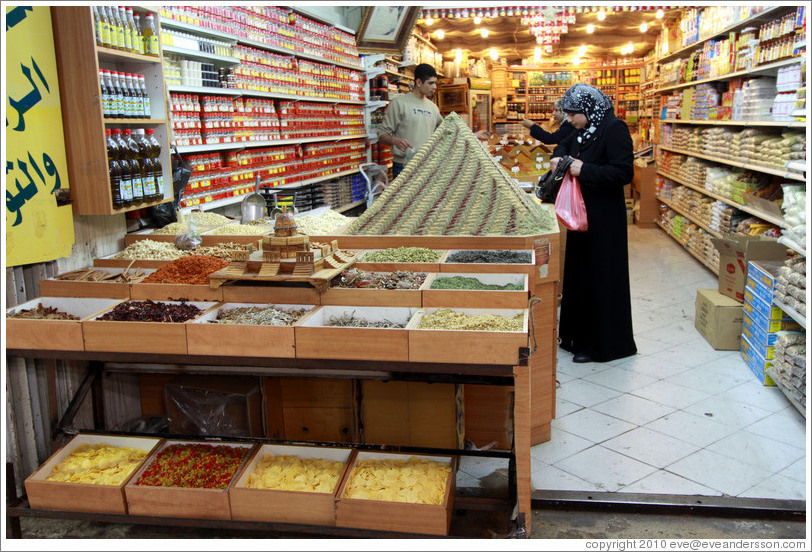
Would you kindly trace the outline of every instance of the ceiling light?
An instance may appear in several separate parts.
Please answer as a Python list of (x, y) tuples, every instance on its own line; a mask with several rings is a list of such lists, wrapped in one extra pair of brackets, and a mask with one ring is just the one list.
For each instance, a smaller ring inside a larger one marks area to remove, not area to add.
[(425, 20), (425, 24), (428, 26), (430, 26), (433, 24), (434, 20), (431, 18), (426, 18)]
[(634, 50), (634, 46), (632, 42), (628, 43), (626, 47), (629, 53), (632, 53)]
[(474, 17), (474, 23), (477, 25), (481, 24), (482, 20), (482, 18), (478, 16), (476, 17)]
[(436, 38), (441, 40), (443, 39), (445, 34), (443, 30), (437, 30), (435, 33)]
[(646, 33), (648, 29), (648, 25), (647, 23), (643, 23), (640, 25), (640, 29), (641, 33)]
[(597, 19), (600, 21), (604, 21), (606, 18), (606, 12), (602, 10), (597, 13)]
[(489, 32), (488, 29), (482, 28), (480, 31), (482, 38), (486, 38), (489, 36)]
[(583, 45), (579, 47), (578, 52), (579, 56), (584, 56), (587, 51), (587, 45)]
[(534, 52), (534, 57), (536, 61), (539, 61), (541, 59), (542, 55), (542, 51), (540, 47), (535, 47)]
[(573, 65), (579, 65), (581, 61), (579, 57), (577, 56), (573, 58)]
[(620, 51), (623, 56), (624, 54), (624, 56), (628, 54), (628, 50), (627, 46), (623, 46)]
[(658, 9), (656, 12), (655, 17), (658, 19), (662, 19), (664, 16), (664, 12), (662, 9)]
[(594, 24), (590, 24), (592, 23), (586, 25), (586, 32), (590, 34), (594, 33), (595, 29), (595, 28)]
[(460, 49), (456, 49), (455, 52), (455, 58), (458, 63), (461, 62), (462, 58), (462, 50)]
[(498, 51), (495, 49), (490, 49), (489, 54), (492, 60), (494, 60), (494, 61), (498, 59)]

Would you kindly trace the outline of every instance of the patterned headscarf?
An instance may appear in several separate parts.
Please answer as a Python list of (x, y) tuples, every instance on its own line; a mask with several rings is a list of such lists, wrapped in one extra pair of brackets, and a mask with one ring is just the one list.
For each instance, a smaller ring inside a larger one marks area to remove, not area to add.
[(613, 106), (611, 99), (598, 89), (588, 84), (578, 83), (569, 88), (563, 95), (560, 101), (562, 110), (569, 113), (583, 113), (587, 119), (587, 124), (584, 129), (579, 130), (576, 139), (582, 146), (588, 143), (602, 123), (607, 113)]

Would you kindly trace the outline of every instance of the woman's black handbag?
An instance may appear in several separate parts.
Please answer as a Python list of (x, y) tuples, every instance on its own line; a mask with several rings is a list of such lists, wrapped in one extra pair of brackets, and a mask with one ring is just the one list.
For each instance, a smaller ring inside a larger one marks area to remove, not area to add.
[(549, 171), (540, 177), (535, 192), (537, 197), (544, 203), (555, 203), (560, 187), (564, 177), (568, 170), (573, 158), (565, 155), (559, 162), (554, 170)]

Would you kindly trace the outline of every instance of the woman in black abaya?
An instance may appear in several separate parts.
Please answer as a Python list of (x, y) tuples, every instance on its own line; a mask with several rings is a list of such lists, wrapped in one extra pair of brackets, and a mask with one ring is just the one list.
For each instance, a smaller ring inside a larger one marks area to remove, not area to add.
[(570, 174), (578, 177), (587, 212), (588, 230), (584, 232), (567, 231), (563, 289), (560, 316), (559, 334), (561, 347), (573, 353), (573, 362), (604, 362), (637, 354), (633, 336), (629, 276), (626, 211), (623, 187), (633, 179), (633, 146), (627, 124), (614, 116), (612, 101), (597, 88), (581, 83), (568, 88), (561, 100), (561, 107), (576, 129), (554, 149), (552, 164), (565, 155), (575, 158), (569, 169)]

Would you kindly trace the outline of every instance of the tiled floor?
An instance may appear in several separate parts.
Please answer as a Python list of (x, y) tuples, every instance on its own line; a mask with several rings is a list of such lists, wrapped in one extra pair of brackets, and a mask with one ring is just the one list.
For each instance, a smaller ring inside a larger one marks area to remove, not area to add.
[[(805, 419), (775, 387), (765, 387), (753, 376), (737, 351), (715, 351), (694, 328), (694, 304), (697, 288), (717, 288), (717, 278), (660, 230), (629, 227), (631, 281), (635, 337), (639, 352), (636, 356), (607, 363), (574, 364), (571, 354), (559, 349), (557, 401), (551, 441), (532, 447), (532, 478), (535, 489), (772, 498), (806, 500), (806, 456)], [(467, 485), (490, 474), (503, 476), (505, 467), (498, 463), (463, 458), (460, 475)]]

